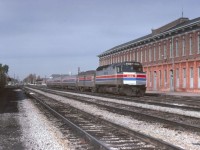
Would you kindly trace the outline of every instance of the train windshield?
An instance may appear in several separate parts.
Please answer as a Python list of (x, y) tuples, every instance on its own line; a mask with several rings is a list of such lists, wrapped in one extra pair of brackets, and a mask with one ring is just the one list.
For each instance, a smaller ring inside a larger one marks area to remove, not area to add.
[(117, 66), (117, 72), (143, 72), (143, 69), (141, 64), (139, 63), (126, 63), (120, 66)]

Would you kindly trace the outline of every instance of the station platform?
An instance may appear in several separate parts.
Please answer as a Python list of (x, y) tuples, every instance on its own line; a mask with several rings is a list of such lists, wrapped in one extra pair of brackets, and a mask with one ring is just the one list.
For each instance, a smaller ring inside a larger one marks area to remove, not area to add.
[(168, 96), (183, 97), (199, 97), (200, 99), (200, 93), (185, 92), (177, 92), (169, 91), (165, 92), (159, 91), (146, 91), (146, 95), (151, 95), (164, 96)]

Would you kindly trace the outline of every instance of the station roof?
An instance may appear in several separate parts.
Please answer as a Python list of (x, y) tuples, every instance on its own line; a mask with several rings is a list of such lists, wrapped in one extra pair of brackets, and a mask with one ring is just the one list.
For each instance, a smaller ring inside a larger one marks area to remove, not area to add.
[(121, 44), (110, 49), (98, 55), (98, 57), (101, 57), (124, 50), (126, 48), (133, 47), (140, 43), (145, 41), (148, 40), (155, 39), (160, 36), (167, 34), (169, 34), (178, 30), (182, 29), (196, 25), (198, 25), (200, 28), (200, 17), (190, 20), (188, 18), (184, 18), (182, 17), (169, 23), (157, 29), (151, 31), (153, 32), (149, 34), (131, 41)]

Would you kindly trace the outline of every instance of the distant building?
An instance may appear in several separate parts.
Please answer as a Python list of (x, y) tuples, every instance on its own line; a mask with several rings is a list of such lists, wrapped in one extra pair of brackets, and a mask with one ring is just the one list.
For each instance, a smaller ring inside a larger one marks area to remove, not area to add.
[(200, 92), (200, 17), (192, 20), (190, 20), (187, 18), (180, 18), (161, 27), (152, 31), (152, 33), (142, 37), (123, 44), (119, 45), (108, 50), (99, 55), (99, 65), (101, 66), (118, 62), (129, 61), (138, 61), (142, 63), (145, 71), (147, 75), (147, 90), (172, 91)]

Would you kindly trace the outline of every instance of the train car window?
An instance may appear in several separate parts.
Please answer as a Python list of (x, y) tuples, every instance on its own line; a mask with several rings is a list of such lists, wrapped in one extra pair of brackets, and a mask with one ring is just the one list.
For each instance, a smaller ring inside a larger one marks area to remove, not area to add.
[(104, 72), (104, 75), (108, 75), (108, 72)]
[(121, 67), (122, 68), (121, 66), (120, 66), (115, 67), (117, 68), (117, 73), (123, 72), (122, 71)]
[(143, 70), (141, 65), (129, 65), (125, 64), (127, 65), (123, 65), (123, 72), (142, 72)]

